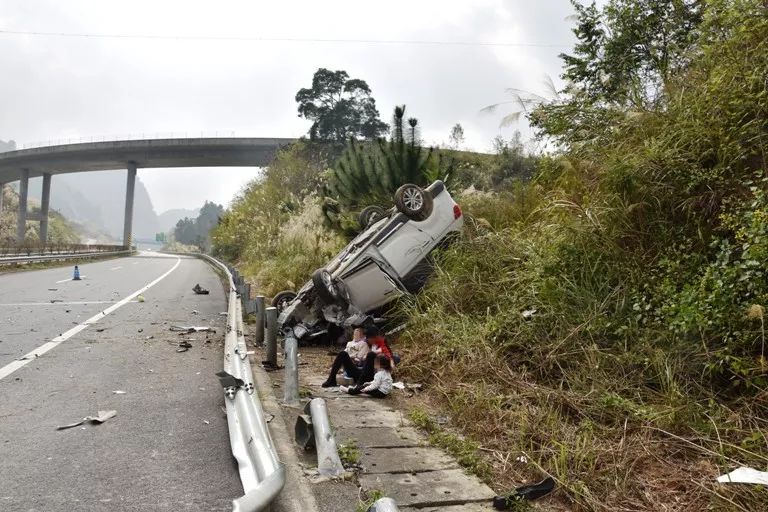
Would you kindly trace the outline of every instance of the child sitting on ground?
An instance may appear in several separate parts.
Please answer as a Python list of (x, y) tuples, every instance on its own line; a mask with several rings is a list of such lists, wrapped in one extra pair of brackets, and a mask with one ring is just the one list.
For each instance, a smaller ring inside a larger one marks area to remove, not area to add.
[(376, 398), (385, 398), (391, 393), (393, 386), (393, 380), (391, 374), (392, 367), (390, 358), (383, 354), (381, 354), (376, 357), (374, 365), (376, 372), (372, 381), (353, 387), (340, 386), (340, 391), (348, 393), (351, 395), (357, 395), (363, 393)]

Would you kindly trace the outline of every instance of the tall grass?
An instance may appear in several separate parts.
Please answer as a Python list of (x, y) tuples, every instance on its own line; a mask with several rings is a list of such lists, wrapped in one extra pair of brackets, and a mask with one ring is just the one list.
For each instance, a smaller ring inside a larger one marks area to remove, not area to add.
[[(699, 510), (711, 507), (750, 507), (768, 492), (713, 488), (713, 478), (736, 462), (765, 467), (768, 445), (762, 435), (764, 404), (720, 399), (712, 384), (701, 379), (706, 356), (698, 345), (676, 344), (674, 333), (638, 325), (632, 296), (644, 280), (643, 270), (649, 262), (622, 246), (623, 234), (609, 233), (616, 206), (586, 206), (560, 200), (556, 188), (545, 194), (536, 182), (526, 190), (510, 193), (527, 201), (509, 202), (510, 196), (490, 194), (461, 201), (468, 214), (467, 237), (439, 257), (437, 273), (425, 292), (401, 304), (402, 314), (408, 317), (408, 327), (400, 341), (407, 355), (399, 368), (409, 377), (426, 383), (429, 395), (450, 415), (455, 426), (486, 453), (493, 470), (488, 480), (501, 490), (549, 473), (557, 479), (566, 500), (581, 510)], [(519, 456), (528, 457), (529, 464), (514, 463)]]

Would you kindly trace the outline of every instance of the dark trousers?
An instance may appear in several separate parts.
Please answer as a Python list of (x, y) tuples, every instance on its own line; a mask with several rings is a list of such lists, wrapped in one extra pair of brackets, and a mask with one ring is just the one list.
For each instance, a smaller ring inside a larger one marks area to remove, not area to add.
[(372, 391), (363, 392), (361, 387), (357, 386), (349, 389), (348, 392), (351, 395), (357, 395), (363, 393), (375, 398), (385, 398), (389, 395), (383, 393), (378, 389), (370, 390)]
[(362, 368), (357, 367), (347, 351), (342, 351), (336, 357), (333, 364), (328, 378), (328, 382), (336, 383), (336, 373), (343, 367), (346, 372), (353, 380), (359, 384), (372, 381), (374, 374), (374, 363), (376, 358), (376, 354), (369, 352)]

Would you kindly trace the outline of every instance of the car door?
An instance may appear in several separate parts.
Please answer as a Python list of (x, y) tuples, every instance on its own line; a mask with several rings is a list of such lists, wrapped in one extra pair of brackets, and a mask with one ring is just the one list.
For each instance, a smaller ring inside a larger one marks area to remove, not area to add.
[(415, 221), (400, 213), (396, 218), (397, 222), (393, 223), (390, 229), (381, 232), (373, 242), (382, 257), (396, 273), (399, 278), (405, 276), (418, 264), (424, 259), (436, 242), (432, 235), (420, 225), (425, 224), (424, 221)]
[(341, 275), (341, 279), (345, 286), (349, 295), (351, 304), (364, 312), (368, 312), (390, 302), (402, 294), (402, 292), (396, 283), (381, 267), (373, 258), (366, 258), (356, 265), (348, 269)]

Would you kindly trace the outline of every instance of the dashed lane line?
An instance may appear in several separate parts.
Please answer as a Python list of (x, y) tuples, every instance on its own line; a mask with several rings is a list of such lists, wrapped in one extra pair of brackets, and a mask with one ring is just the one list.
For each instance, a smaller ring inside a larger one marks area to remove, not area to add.
[(80, 324), (58, 336), (17, 360), (10, 363), (0, 369), (0, 380), (3, 379), (54, 348), (63, 342), (87, 328), (89, 325), (94, 324), (117, 309), (130, 302), (144, 292), (158, 283), (170, 274), (180, 265), (181, 259), (177, 258), (175, 265), (169, 270), (154, 280), (138, 290)]

